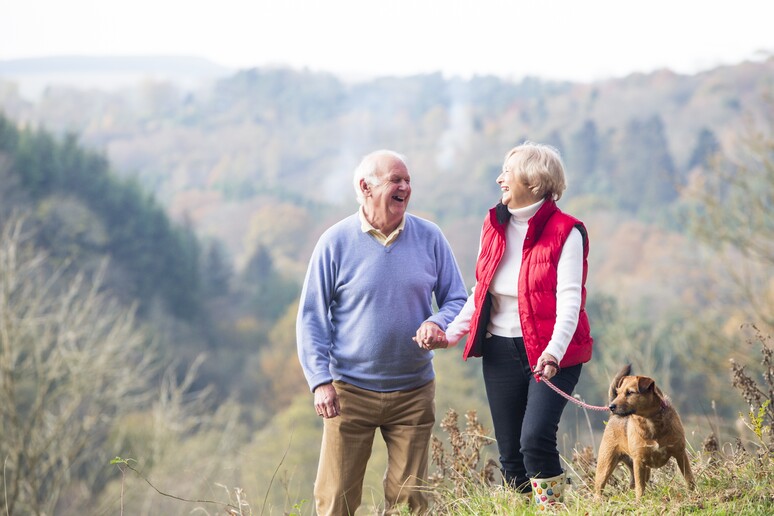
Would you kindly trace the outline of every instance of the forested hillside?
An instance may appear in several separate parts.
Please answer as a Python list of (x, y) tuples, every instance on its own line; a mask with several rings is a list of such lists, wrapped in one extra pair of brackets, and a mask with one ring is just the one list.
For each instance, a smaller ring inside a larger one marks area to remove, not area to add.
[[(283, 69), (244, 70), (206, 90), (187, 91), (171, 83), (147, 83), (123, 93), (78, 90), (53, 86), (36, 102), (25, 101), (11, 85), (1, 89), (0, 104), (8, 117), (22, 124), (41, 124), (54, 133), (74, 131), (85, 145), (106, 153), (117, 172), (138, 179), (180, 220), (187, 216), (200, 233), (223, 240), (240, 268), (259, 245), (267, 246), (281, 265), (297, 275), (310, 249), (302, 243), (278, 245), (278, 237), (265, 229), (271, 216), (304, 229), (309, 212), (321, 227), (353, 205), (347, 177), (359, 157), (371, 149), (388, 145), (411, 157), (416, 185), (414, 210), (433, 214), (439, 222), (454, 224), (477, 219), (496, 193), (490, 173), (499, 168), (504, 151), (525, 138), (552, 143), (562, 150), (572, 176), (568, 197), (595, 196), (595, 202), (626, 213), (654, 217), (654, 206), (669, 207), (692, 170), (716, 150), (731, 147), (745, 117), (756, 115), (770, 84), (774, 64), (770, 61), (721, 68), (690, 77), (664, 72), (590, 84), (547, 83), (531, 78), (515, 84), (495, 77), (445, 78), (438, 73), (397, 79), (388, 77), (350, 85), (330, 75)], [(304, 243), (320, 231), (317, 226), (296, 240)], [(272, 224), (280, 235), (285, 227)], [(472, 252), (460, 251), (466, 261)]]
[[(694, 443), (705, 439), (710, 412), (725, 440), (737, 435), (734, 423), (741, 401), (729, 388), (729, 357), (753, 367), (744, 323), (772, 331), (774, 232), (770, 215), (774, 185), (772, 91), (774, 59), (683, 76), (666, 71), (589, 84), (551, 83), (529, 78), (515, 83), (495, 77), (448, 78), (438, 74), (380, 78), (352, 85), (332, 75), (285, 69), (246, 69), (197, 91), (171, 83), (147, 82), (124, 90), (102, 91), (52, 85), (38, 98), (26, 99), (12, 82), (0, 82), (0, 222), (24, 228), (24, 248), (43, 257), (42, 279), (50, 274), (59, 292), (79, 273), (99, 279), (99, 292), (118, 303), (112, 310), (134, 311), (148, 375), (136, 387), (146, 398), (103, 419), (95, 436), (99, 449), (66, 481), (46, 476), (47, 508), (74, 514), (89, 500), (110, 513), (122, 485), (104, 469), (111, 455), (131, 456), (158, 481), (179, 487), (181, 497), (212, 490), (216, 483), (270, 493), (268, 500), (278, 509), (310, 497), (319, 443), (319, 426), (295, 354), (295, 305), (309, 254), (321, 231), (356, 208), (350, 174), (362, 155), (377, 148), (391, 148), (408, 155), (413, 187), (411, 211), (437, 222), (448, 236), (467, 282), (471, 285), (481, 219), (500, 196), (495, 181), (507, 150), (526, 139), (554, 144), (566, 159), (569, 187), (559, 206), (585, 221), (591, 240), (588, 305), (596, 351), (577, 390), (590, 403), (602, 403), (611, 375), (626, 360), (639, 372), (653, 374), (679, 407)], [(438, 412), (477, 410), (486, 427), (488, 419), (477, 361), (460, 362), (458, 350), (438, 352)], [(601, 419), (572, 409), (563, 422), (566, 447), (591, 440), (589, 425), (601, 431)], [(150, 502), (146, 484), (129, 482), (125, 506), (138, 514), (177, 513), (164, 501)], [(368, 482), (380, 485), (379, 449)], [(9, 228), (3, 235), (11, 249), (21, 245)], [(131, 377), (142, 362), (117, 364)], [(284, 476), (269, 489), (275, 468)]]
[[(110, 173), (107, 158), (79, 147), (76, 136), (69, 134), (58, 141), (44, 130), (18, 130), (11, 120), (0, 116), (0, 151), (5, 156), (4, 177), (15, 190), (8, 189), (3, 197), (5, 211), (15, 204), (21, 208), (35, 206), (40, 229), (38, 237), (43, 245), (59, 259), (89, 259), (94, 255), (109, 254), (123, 270), (127, 280), (115, 289), (129, 302), (137, 300), (149, 305), (157, 296), (172, 314), (188, 319), (198, 316), (200, 300), (198, 270), (199, 249), (190, 228), (186, 229), (173, 227), (163, 207), (155, 202), (152, 194), (132, 180), (121, 181)], [(21, 202), (18, 196), (26, 197), (28, 202)]]

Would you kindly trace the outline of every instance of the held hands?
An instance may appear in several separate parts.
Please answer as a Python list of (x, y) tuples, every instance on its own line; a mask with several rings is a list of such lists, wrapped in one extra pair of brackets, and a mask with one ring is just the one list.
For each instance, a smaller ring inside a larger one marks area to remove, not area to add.
[(318, 416), (325, 418), (333, 418), (340, 415), (340, 410), (338, 394), (332, 384), (330, 383), (320, 385), (314, 389), (314, 405)]
[(427, 350), (431, 350), (448, 347), (448, 341), (445, 333), (437, 324), (430, 322), (424, 322), (417, 331), (415, 337), (411, 338), (418, 344), (420, 348)]
[(548, 380), (555, 376), (560, 370), (557, 359), (552, 355), (548, 353), (543, 353), (539, 358), (536, 366), (533, 371), (533, 373), (540, 377)]

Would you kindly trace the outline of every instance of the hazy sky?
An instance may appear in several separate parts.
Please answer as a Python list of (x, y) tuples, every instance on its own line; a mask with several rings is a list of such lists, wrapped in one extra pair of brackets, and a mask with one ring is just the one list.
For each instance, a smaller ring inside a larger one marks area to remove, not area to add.
[(229, 67), (242, 68), (278, 64), (328, 71), (349, 76), (396, 75), (441, 71), (448, 75), (495, 74), (516, 79), (527, 75), (550, 79), (593, 80), (668, 67), (677, 72), (690, 73), (747, 59), (759, 59), (774, 54), (774, 0), (700, 0), (535, 0), (528, 2), (517, 0), (212, 0), (0, 0), (0, 60), (57, 55), (190, 55), (204, 57)]

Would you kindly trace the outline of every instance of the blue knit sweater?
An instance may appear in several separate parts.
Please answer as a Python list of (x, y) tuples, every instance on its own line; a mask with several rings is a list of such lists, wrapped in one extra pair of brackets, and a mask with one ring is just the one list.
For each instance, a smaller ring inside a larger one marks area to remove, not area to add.
[[(464, 283), (450, 246), (436, 224), (409, 214), (405, 215), (405, 228), (395, 243), (386, 247), (361, 230), (358, 214), (354, 214), (331, 227), (321, 236), (312, 254), (301, 295), (296, 328), (299, 359), (311, 390), (333, 380), (340, 380), (365, 389), (382, 392), (414, 389), (434, 379), (432, 363), (433, 352), (421, 348), (411, 339), (424, 321), (436, 322), (443, 330), (453, 320), (467, 299)], [(433, 312), (433, 293), (439, 310)]]

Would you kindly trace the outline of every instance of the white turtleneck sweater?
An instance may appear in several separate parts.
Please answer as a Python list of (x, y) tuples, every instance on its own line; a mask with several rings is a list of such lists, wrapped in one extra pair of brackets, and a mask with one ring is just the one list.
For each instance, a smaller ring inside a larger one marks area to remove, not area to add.
[[(528, 227), (528, 222), (543, 204), (542, 200), (537, 203), (523, 208), (508, 210), (511, 214), (506, 232), (506, 247), (505, 252), (490, 285), (489, 292), (492, 296), (492, 308), (487, 329), (489, 333), (504, 337), (522, 337), (521, 323), (518, 314), (518, 281), (521, 265), (523, 246)], [(583, 268), (583, 248), (582, 235), (578, 229), (574, 227), (563, 247), (557, 270), (557, 317), (552, 337), (545, 351), (561, 361), (577, 326), (581, 301), (581, 291)], [(456, 345), (469, 330), (472, 317), (475, 311), (473, 294), (475, 285), (462, 310), (448, 327), (446, 333), (450, 346)]]

